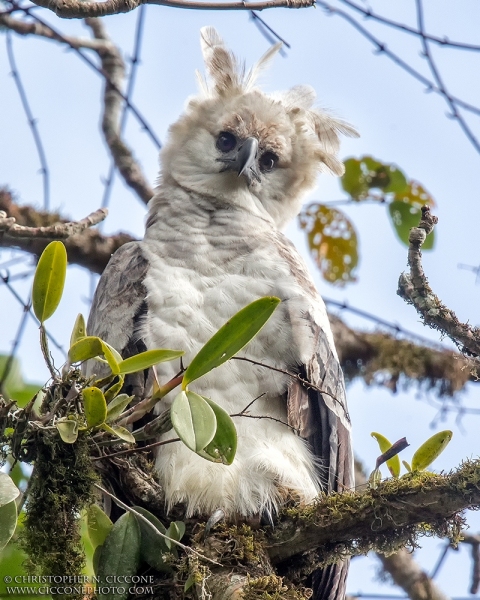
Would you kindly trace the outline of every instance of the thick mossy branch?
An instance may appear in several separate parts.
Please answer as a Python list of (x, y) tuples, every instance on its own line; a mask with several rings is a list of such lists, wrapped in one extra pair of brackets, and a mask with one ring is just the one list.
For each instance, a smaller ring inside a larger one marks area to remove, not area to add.
[(448, 536), (454, 539), (459, 535), (463, 520), (459, 514), (466, 508), (476, 509), (480, 507), (480, 460), (464, 462), (458, 470), (446, 475), (439, 475), (428, 473), (418, 473), (382, 482), (377, 489), (363, 492), (337, 494), (329, 496), (306, 508), (287, 511), (284, 519), (267, 539), (268, 553), (273, 563), (280, 563), (298, 554), (323, 547), (320, 558), (323, 563), (331, 562), (346, 554), (360, 554), (372, 549), (385, 553), (393, 552), (403, 545), (414, 542), (417, 535), (431, 535)]

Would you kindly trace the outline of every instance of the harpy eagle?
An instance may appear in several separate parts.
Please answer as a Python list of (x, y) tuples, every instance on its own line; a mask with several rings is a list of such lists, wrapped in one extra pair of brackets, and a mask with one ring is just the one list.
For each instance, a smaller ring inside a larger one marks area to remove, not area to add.
[[(358, 135), (350, 125), (313, 106), (316, 94), (309, 86), (298, 86), (286, 92), (267, 95), (254, 86), (257, 75), (280, 47), (272, 47), (247, 74), (213, 28), (208, 27), (201, 31), (201, 44), (210, 81), (200, 78), (202, 93), (189, 101), (184, 114), (170, 129), (168, 141), (161, 153), (160, 182), (150, 203), (144, 240), (123, 245), (112, 257), (97, 287), (88, 324), (89, 335), (98, 335), (127, 357), (146, 349), (168, 348), (185, 350), (185, 365), (223, 324), (243, 307), (262, 296), (277, 296), (282, 302), (266, 325), (240, 355), (298, 375), (315, 386), (311, 388), (284, 373), (233, 359), (193, 383), (190, 389), (217, 402), (230, 414), (239, 413), (256, 398), (248, 413), (277, 419), (235, 418), (239, 447), (232, 466), (208, 462), (180, 443), (161, 446), (155, 460), (167, 507), (182, 504), (186, 515), (210, 516), (217, 508), (233, 519), (276, 513), (286, 502), (311, 503), (320, 492), (340, 491), (353, 486), (353, 462), (344, 384), (325, 307), (302, 258), (280, 230), (299, 213), (303, 196), (314, 187), (320, 170), (342, 175), (344, 168), (337, 156), (339, 144), (338, 134)], [(311, 583), (317, 600), (341, 600), (345, 596), (346, 562), (316, 572)], [(179, 360), (156, 366), (159, 382), (171, 380), (180, 369)], [(129, 380), (130, 390), (140, 397), (151, 393), (151, 381), (141, 376)], [(175, 392), (162, 399), (159, 412), (169, 407)]]

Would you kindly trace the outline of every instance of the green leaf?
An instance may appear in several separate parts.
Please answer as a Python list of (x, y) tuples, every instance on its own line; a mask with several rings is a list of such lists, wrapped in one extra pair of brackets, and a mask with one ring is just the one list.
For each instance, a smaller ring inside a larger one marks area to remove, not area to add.
[(83, 338), (87, 335), (86, 331), (86, 327), (85, 320), (82, 314), (80, 312), (77, 317), (71, 334), (70, 341), (70, 347), (74, 345), (78, 341)]
[(208, 460), (228, 465), (232, 464), (236, 453), (237, 445), (237, 433), (233, 421), (227, 412), (217, 404), (208, 398), (203, 397), (205, 401), (209, 404), (215, 414), (217, 423), (217, 427), (213, 440), (203, 449), (197, 453)]
[[(401, 193), (407, 188), (407, 179), (403, 172), (394, 164), (383, 163), (370, 156), (364, 156), (359, 159), (350, 158), (345, 161), (345, 172), (341, 179), (341, 184), (343, 188), (354, 200), (358, 201), (365, 200), (372, 197), (378, 200), (383, 200), (386, 193)], [(370, 190), (379, 190), (381, 193), (380, 197), (370, 194)]]
[(410, 473), (412, 470), (410, 465), (407, 461), (403, 460), (402, 459), (402, 464), (403, 464), (407, 471), (408, 472)]
[(70, 363), (74, 363), (83, 362), (90, 359), (102, 356), (103, 355), (107, 361), (111, 370), (115, 374), (119, 374), (118, 363), (122, 361), (121, 355), (111, 346), (96, 336), (86, 336), (74, 343), (69, 350), (68, 357)]
[(67, 256), (64, 244), (59, 241), (52, 241), (45, 249), (40, 257), (35, 273), (32, 294), (32, 303), (34, 312), (41, 324), (53, 315), (62, 297), (66, 275), (67, 263)]
[(104, 395), (100, 389), (96, 387), (89, 387), (82, 390), (82, 395), (84, 402), (85, 417), (86, 417), (88, 427), (92, 428), (102, 424), (105, 420), (107, 415), (107, 404)]
[[(418, 227), (421, 216), (421, 210), (415, 206), (406, 202), (394, 200), (388, 207), (391, 218), (392, 224), (400, 241), (408, 247), (410, 230), (413, 227)], [(435, 231), (433, 231), (427, 236), (421, 250), (431, 250), (434, 246), (434, 237)]]
[[(137, 519), (141, 532), (141, 559), (153, 568), (163, 571), (171, 571), (171, 567), (165, 564), (164, 558), (164, 554), (169, 553), (165, 538), (158, 534), (142, 520), (138, 518)], [(157, 531), (165, 535), (166, 533), (166, 527), (151, 513), (142, 507), (134, 506), (134, 510), (146, 518), (154, 527)]]
[(126, 394), (120, 394), (113, 399), (108, 405), (107, 409), (107, 413), (105, 421), (109, 423), (115, 420), (122, 414), (124, 410), (128, 405), (134, 398), (136, 396), (129, 396)]
[[(123, 386), (124, 380), (124, 376), (122, 375), (118, 375), (118, 381), (110, 387), (104, 392), (105, 398), (108, 404), (114, 399), (121, 390)], [(97, 387), (99, 387), (98, 384)]]
[(119, 363), (123, 361), (122, 357), (118, 351), (106, 342), (102, 340), (102, 345), (103, 353), (113, 373), (119, 375)]
[(417, 449), (412, 459), (411, 466), (412, 471), (423, 471), (440, 455), (451, 440), (453, 435), (452, 431), (447, 430), (436, 433), (432, 436)]
[(59, 433), (61, 438), (65, 443), (72, 444), (77, 440), (78, 434), (78, 424), (76, 420), (72, 420), (65, 418), (58, 419), (55, 425)]
[(0, 507), (8, 504), (16, 499), (20, 495), (20, 491), (15, 484), (10, 476), (6, 473), (0, 471)]
[(87, 515), (87, 521), (88, 533), (91, 543), (95, 547), (103, 545), (113, 526), (113, 523), (103, 510), (96, 504), (91, 504), (88, 508), (86, 513)]
[[(170, 523), (170, 525), (165, 534), (171, 539), (180, 542), (185, 532), (185, 524), (180, 521), (175, 521)], [(167, 539), (165, 540), (167, 547), (171, 549), (176, 545)]]
[(243, 348), (260, 330), (268, 320), (280, 302), (280, 298), (272, 297), (263, 297), (249, 304), (238, 312), (217, 331), (214, 335), (202, 348), (194, 358), (184, 374), (182, 385), (184, 391), (188, 384), (209, 372), (227, 361)]
[[(401, 468), (400, 463), (400, 459), (398, 455), (396, 455), (388, 460), (386, 464), (390, 472), (393, 477), (399, 477), (400, 472)], [(371, 435), (378, 443), (382, 454), (386, 452), (392, 445), (390, 441), (386, 437), (379, 433), (373, 432), (372, 431)]]
[[(140, 528), (136, 519), (133, 514), (127, 512), (119, 518), (113, 526), (102, 547), (98, 568), (98, 577), (103, 581), (107, 581), (106, 577), (132, 577), (136, 575), (140, 562), (140, 555), (141, 539)], [(103, 587), (110, 593), (98, 594), (98, 600), (125, 600), (129, 594), (129, 586), (112, 585)], [(124, 594), (120, 591), (124, 589)]]
[(182, 356), (185, 352), (165, 349), (155, 349), (153, 350), (149, 350), (128, 358), (119, 362), (118, 366), (120, 374), (127, 374), (142, 371), (162, 362), (173, 360)]
[(202, 450), (212, 441), (216, 431), (217, 423), (214, 411), (203, 397), (191, 391), (181, 391), (174, 400), (171, 409), (171, 418), (173, 426), (178, 436), (185, 444), (189, 448), (195, 452)]
[(341, 286), (356, 281), (356, 271), (359, 261), (358, 238), (353, 224), (342, 211), (317, 203), (312, 203), (303, 209), (299, 216), (300, 226), (306, 230), (308, 243), (312, 257), (320, 270), (322, 277), (329, 283)]
[(381, 473), (379, 469), (376, 469), (370, 474), (368, 482), (370, 486), (372, 489), (376, 489), (380, 483), (381, 481)]
[(126, 442), (134, 444), (136, 442), (135, 438), (129, 430), (121, 426), (116, 425), (110, 426), (104, 423), (101, 428), (106, 431), (112, 435), (117, 437), (121, 439)]
[(187, 580), (184, 585), (184, 593), (187, 593), (190, 588), (196, 583), (196, 579), (194, 574), (190, 573), (189, 578), (188, 576)]
[(16, 502), (13, 500), (8, 503), (0, 506), (0, 550), (2, 550), (7, 544), (14, 534), (17, 522), (17, 509)]

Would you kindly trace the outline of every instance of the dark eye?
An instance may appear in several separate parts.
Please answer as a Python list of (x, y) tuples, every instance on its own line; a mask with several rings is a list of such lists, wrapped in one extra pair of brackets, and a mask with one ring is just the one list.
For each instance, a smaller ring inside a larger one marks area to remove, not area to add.
[(229, 132), (221, 132), (218, 137), (216, 144), (217, 149), (223, 153), (227, 153), (234, 149), (237, 144), (237, 141), (235, 136)]
[(275, 167), (278, 161), (278, 156), (272, 152), (268, 151), (260, 156), (259, 163), (260, 169), (264, 172), (268, 172), (272, 171)]

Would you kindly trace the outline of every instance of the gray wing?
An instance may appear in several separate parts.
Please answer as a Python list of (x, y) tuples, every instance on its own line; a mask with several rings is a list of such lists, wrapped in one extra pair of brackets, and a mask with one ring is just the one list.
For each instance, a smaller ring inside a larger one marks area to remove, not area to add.
[[(306, 364), (300, 366), (299, 373), (304, 380), (314, 385), (314, 388), (293, 379), (289, 387), (287, 402), (289, 422), (309, 444), (319, 461), (319, 473), (323, 489), (327, 493), (353, 488), (354, 482), (354, 472), (350, 430), (350, 420), (347, 409), (343, 374), (337, 358), (324, 331), (310, 316), (305, 315), (314, 337), (314, 353)], [(309, 584), (314, 590), (313, 600), (344, 600), (349, 562), (348, 560), (315, 571)]]
[[(125, 358), (139, 353), (147, 348), (141, 338), (140, 327), (147, 313), (146, 289), (143, 283), (149, 266), (148, 261), (143, 252), (141, 242), (130, 242), (119, 248), (112, 257), (101, 277), (95, 293), (87, 326), (88, 335), (97, 336), (109, 343)], [(148, 376), (146, 372), (126, 377), (124, 389), (126, 393), (133, 394), (140, 398), (144, 396)], [(88, 376), (95, 374), (103, 377), (106, 373), (102, 369), (101, 363), (94, 361), (89, 361), (84, 369)]]

